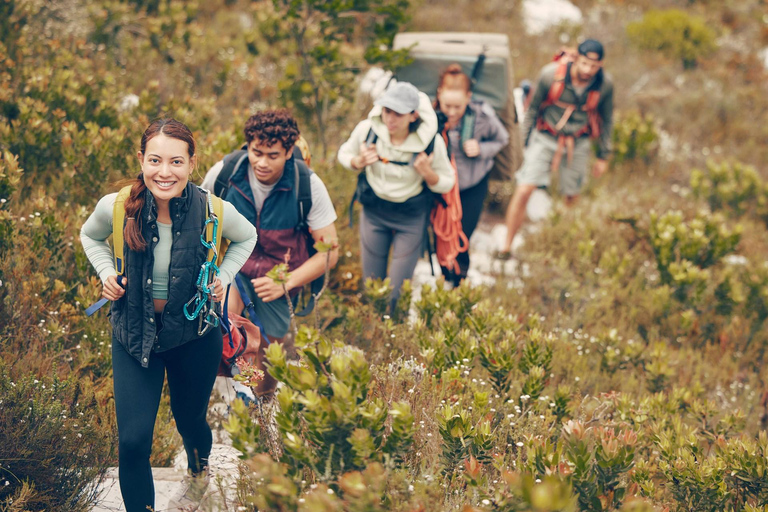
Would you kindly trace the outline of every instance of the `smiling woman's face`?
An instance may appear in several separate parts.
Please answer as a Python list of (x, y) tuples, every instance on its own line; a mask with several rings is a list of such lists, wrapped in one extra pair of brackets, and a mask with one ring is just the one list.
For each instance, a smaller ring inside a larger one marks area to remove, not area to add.
[(438, 89), (437, 97), (438, 97), (440, 109), (447, 117), (449, 126), (457, 126), (461, 119), (464, 115), (471, 99), (471, 93), (460, 89)]
[(163, 202), (182, 195), (183, 191), (186, 187), (195, 162), (195, 157), (189, 157), (189, 148), (187, 142), (178, 139), (172, 138), (161, 133), (147, 141), (145, 153), (138, 154), (142, 169), (144, 182), (157, 201)]

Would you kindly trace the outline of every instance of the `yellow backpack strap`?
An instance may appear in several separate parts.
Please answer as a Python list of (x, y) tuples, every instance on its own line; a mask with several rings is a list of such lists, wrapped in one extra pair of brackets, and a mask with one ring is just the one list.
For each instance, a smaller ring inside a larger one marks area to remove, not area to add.
[(130, 194), (132, 186), (130, 185), (122, 188), (118, 193), (113, 208), (113, 225), (112, 238), (113, 252), (116, 272), (119, 276), (125, 274), (124, 261), (124, 243), (123, 234), (125, 218), (125, 210), (124, 203)]
[[(229, 244), (229, 240), (224, 240), (223, 234), (223, 225), (224, 221), (223, 216), (223, 200), (217, 196), (210, 194), (213, 206), (213, 212), (219, 220), (218, 225), (216, 245), (216, 255), (217, 253), (216, 265), (219, 266), (222, 261), (227, 248)], [(208, 223), (206, 233), (206, 238), (209, 244), (213, 236), (213, 223)], [(213, 250), (209, 250), (208, 261), (212, 261), (213, 257)]]

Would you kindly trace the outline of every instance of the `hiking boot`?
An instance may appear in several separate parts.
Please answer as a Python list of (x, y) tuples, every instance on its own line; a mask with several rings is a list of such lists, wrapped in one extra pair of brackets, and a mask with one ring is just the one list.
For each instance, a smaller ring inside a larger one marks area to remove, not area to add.
[(172, 496), (169, 501), (167, 510), (177, 512), (193, 512), (198, 510), (208, 488), (210, 479), (210, 475), (207, 469), (196, 475), (189, 474), (185, 476), (176, 491)]
[(493, 252), (493, 258), (502, 261), (506, 261), (510, 260), (515, 258), (514, 257), (511, 250), (497, 250)]

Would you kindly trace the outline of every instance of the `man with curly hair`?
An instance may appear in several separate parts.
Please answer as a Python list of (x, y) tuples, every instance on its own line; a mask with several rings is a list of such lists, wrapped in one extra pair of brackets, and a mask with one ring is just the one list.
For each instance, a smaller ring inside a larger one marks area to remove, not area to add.
[[(228, 201), (258, 229), (258, 242), (253, 252), (241, 270), (241, 275), (251, 283), (249, 291), (258, 315), (270, 340), (280, 341), (289, 332), (290, 314), (282, 286), (265, 276), (274, 266), (287, 261), (290, 273), (286, 288), (294, 299), (303, 286), (323, 275), (326, 267), (326, 254), (318, 253), (310, 256), (312, 246), (319, 240), (331, 241), (337, 238), (335, 223), (337, 217), (332, 201), (322, 180), (308, 168), (300, 156), (294, 157), (294, 147), (299, 139), (300, 133), (296, 122), (287, 109), (261, 111), (250, 117), (245, 125), (246, 150), (235, 151), (210, 168), (201, 186), (219, 193)], [(230, 294), (230, 311), (242, 312), (243, 306), (238, 294)], [(338, 249), (333, 249), (330, 258), (331, 267), (338, 261)], [(302, 184), (309, 185), (311, 201), (303, 201), (302, 196), (308, 196), (308, 191), (300, 189)], [(308, 211), (300, 211), (308, 204)]]

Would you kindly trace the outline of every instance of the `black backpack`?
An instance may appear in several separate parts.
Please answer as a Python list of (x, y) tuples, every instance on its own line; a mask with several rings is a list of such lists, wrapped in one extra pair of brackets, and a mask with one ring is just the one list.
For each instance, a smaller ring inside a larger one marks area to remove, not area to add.
[[(314, 248), (314, 240), (309, 231), (309, 227), (307, 223), (307, 217), (312, 207), (312, 202), (310, 176), (312, 172), (306, 164), (299, 148), (295, 145), (293, 151), (294, 166), (296, 174), (296, 194), (299, 211), (299, 222), (295, 229), (302, 232), (307, 238), (308, 253), (310, 257), (317, 252)], [(214, 194), (219, 197), (224, 198), (230, 185), (231, 178), (234, 173), (248, 156), (245, 144), (241, 149), (235, 151), (225, 156), (222, 169), (218, 176), (214, 185)], [(315, 302), (314, 295), (320, 291), (324, 285), (325, 273), (312, 282), (310, 286), (310, 295), (308, 300), (302, 291), (300, 302), (304, 306), (295, 312), (295, 316), (302, 317), (307, 316), (313, 310)]]

